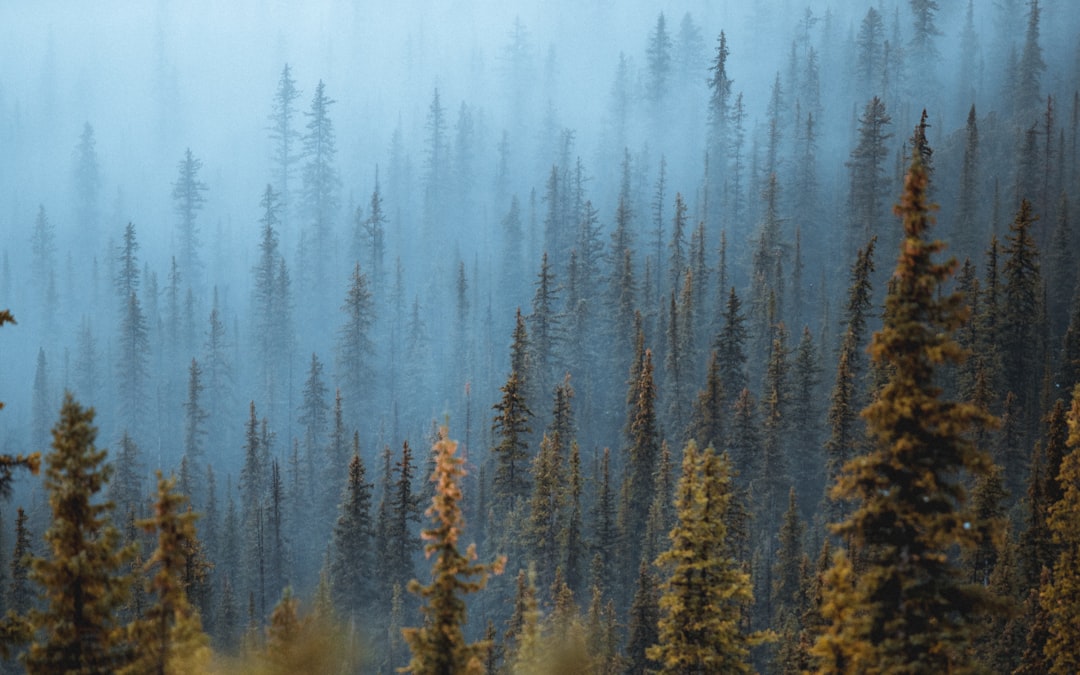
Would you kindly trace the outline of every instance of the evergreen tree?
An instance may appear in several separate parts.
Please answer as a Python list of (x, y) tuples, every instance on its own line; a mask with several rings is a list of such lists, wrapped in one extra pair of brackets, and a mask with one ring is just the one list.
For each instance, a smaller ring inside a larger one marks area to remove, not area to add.
[(745, 347), (747, 336), (747, 330), (745, 326), (745, 317), (741, 311), (741, 303), (734, 287), (731, 287), (723, 313), (723, 325), (715, 340), (714, 344), (720, 369), (720, 379), (724, 387), (729, 405), (746, 386), (748, 381), (745, 371), (746, 358)]
[(644, 675), (653, 671), (658, 664), (649, 651), (659, 640), (658, 622), (660, 617), (659, 600), (659, 578), (650, 570), (648, 561), (641, 559), (630, 612), (626, 650), (626, 655), (628, 662), (626, 670), (627, 675)]
[(650, 102), (655, 105), (662, 103), (670, 87), (672, 41), (667, 31), (664, 15), (661, 11), (657, 18), (655, 26), (650, 35), (646, 52), (648, 68), (648, 80), (646, 88), (646, 95)]
[(636, 398), (631, 409), (630, 424), (630, 444), (627, 449), (626, 476), (623, 482), (620, 503), (620, 533), (627, 546), (645, 531), (649, 508), (653, 500), (654, 475), (660, 452), (660, 432), (656, 409), (656, 391), (653, 372), (652, 355), (650, 350), (645, 350), (638, 382), (634, 386)]
[(836, 497), (859, 500), (855, 511), (833, 531), (838, 535), (850, 538), (859, 561), (858, 573), (844, 553), (835, 557), (823, 612), (832, 625), (818, 640), (813, 652), (822, 660), (818, 672), (894, 672), (940, 672), (970, 667), (972, 656), (968, 648), (981, 615), (989, 610), (986, 590), (961, 582), (960, 571), (947, 555), (955, 545), (974, 546), (976, 534), (969, 526), (960, 471), (984, 472), (990, 459), (972, 445), (966, 431), (986, 420), (985, 414), (969, 404), (941, 400), (934, 375), (936, 365), (958, 361), (962, 352), (950, 336), (964, 321), (962, 299), (956, 294), (941, 294), (937, 288), (952, 274), (956, 262), (940, 264), (931, 259), (944, 245), (926, 239), (932, 219), (926, 200), (926, 173), (915, 155), (896, 214), (902, 218), (905, 239), (887, 299), (884, 328), (874, 336), (871, 352), (875, 363), (889, 367), (889, 379), (872, 404), (863, 411), (875, 443), (870, 453), (847, 464), (833, 493)]
[(147, 405), (146, 385), (150, 374), (149, 368), (150, 348), (148, 324), (137, 295), (133, 291), (125, 300), (126, 306), (120, 326), (120, 334), (118, 342), (117, 376), (116, 381), (119, 401), (118, 416), (122, 427), (138, 437), (145, 428)]
[(656, 644), (648, 649), (648, 656), (659, 664), (661, 673), (752, 673), (753, 669), (748, 662), (749, 648), (760, 641), (764, 636), (743, 634), (741, 623), (742, 608), (752, 601), (749, 575), (744, 572), (730, 550), (725, 523), (732, 494), (730, 462), (725, 453), (718, 456), (710, 447), (700, 452), (692, 440), (683, 451), (682, 475), (676, 493), (677, 524), (670, 534), (671, 547), (657, 558), (656, 565), (667, 572), (659, 602), (661, 613)]
[(98, 234), (99, 216), (99, 202), (101, 179), (94, 129), (90, 122), (85, 122), (74, 152), (73, 176), (75, 191), (75, 219), (81, 243), (87, 245), (91, 242), (95, 242)]
[(332, 252), (332, 241), (333, 229), (339, 205), (339, 191), (341, 182), (334, 162), (336, 154), (336, 139), (332, 121), (329, 116), (329, 107), (336, 102), (326, 95), (324, 82), (320, 80), (316, 87), (309, 111), (304, 113), (308, 120), (302, 140), (303, 154), (306, 160), (302, 173), (302, 205), (310, 227), (310, 234), (306, 235), (311, 249), (309, 259), (302, 262), (310, 276), (311, 290), (325, 289), (327, 263), (334, 259)]
[(354, 451), (348, 466), (348, 475), (345, 489), (333, 535), (333, 555), (331, 561), (331, 582), (336, 606), (346, 616), (366, 622), (362, 612), (370, 606), (373, 581), (372, 531), (370, 513), (372, 484), (366, 482), (365, 468), (359, 453), (359, 438), (354, 435)]
[(147, 590), (155, 596), (155, 601), (132, 629), (132, 638), (137, 646), (135, 661), (119, 673), (183, 673), (204, 668), (208, 660), (207, 637), (203, 632), (198, 611), (189, 600), (185, 578), (190, 562), (187, 554), (197, 543), (194, 513), (189, 509), (185, 511), (186, 498), (176, 490), (176, 478), (166, 479), (157, 471), (157, 497), (152, 518), (141, 522), (141, 527), (149, 534), (157, 533), (157, 547), (146, 564), (145, 569), (157, 568), (147, 584)]
[(1080, 387), (1074, 393), (1068, 417), (1069, 435), (1068, 441), (1069, 451), (1063, 460), (1057, 480), (1062, 489), (1061, 497), (1050, 506), (1048, 526), (1059, 551), (1053, 566), (1051, 582), (1041, 587), (1039, 599), (1043, 611), (1049, 615), (1048, 638), (1044, 651), (1050, 665), (1049, 672), (1063, 675), (1077, 671), (1080, 664), (1080, 587), (1080, 521), (1080, 431)]
[(53, 451), (46, 456), (45, 486), (52, 514), (52, 522), (45, 535), (49, 556), (33, 558), (31, 579), (41, 587), (45, 607), (29, 612), (30, 625), (38, 629), (24, 659), (28, 673), (78, 672), (83, 673), (113, 673), (131, 661), (132, 650), (116, 617), (127, 598), (131, 579), (122, 573), (132, 550), (119, 548), (119, 534), (107, 518), (112, 505), (97, 498), (112, 474), (112, 468), (104, 463), (107, 452), (95, 446), (97, 430), (93, 425), (94, 411), (82, 408), (68, 393), (63, 403), (60, 418), (53, 430)]
[(374, 305), (366, 274), (361, 273), (359, 263), (356, 263), (351, 278), (351, 282), (341, 309), (346, 317), (338, 333), (336, 370), (338, 380), (347, 408), (347, 416), (351, 419), (360, 419), (361, 405), (370, 399), (371, 366), (370, 361), (374, 353), (374, 344), (371, 337), (371, 332), (374, 321)]
[(198, 251), (200, 244), (199, 229), (196, 223), (198, 212), (203, 209), (206, 199), (203, 193), (208, 190), (207, 185), (199, 179), (198, 173), (202, 167), (202, 160), (195, 158), (189, 147), (178, 165), (179, 176), (173, 184), (172, 197), (175, 203), (174, 209), (178, 218), (177, 225), (179, 249), (179, 263), (181, 274), (193, 284), (198, 278), (202, 265)]
[(1038, 319), (1043, 305), (1043, 292), (1038, 251), (1031, 230), (1036, 218), (1032, 212), (1030, 202), (1024, 199), (1011, 226), (1004, 252), (1007, 257), (1004, 267), (1004, 283), (1001, 300), (1003, 307), (998, 335), (1000, 340), (999, 346), (1002, 357), (1002, 374), (1004, 390), (1015, 393), (1022, 421), (1022, 437), (1028, 446), (1033, 439), (1032, 428), (1037, 417), (1036, 410), (1039, 383), (1043, 360), (1042, 337), (1042, 325)]
[(875, 95), (867, 105), (859, 121), (859, 134), (858, 141), (846, 165), (850, 172), (849, 207), (850, 219), (847, 250), (854, 251), (874, 236), (887, 231), (884, 226), (885, 191), (888, 185), (885, 173), (885, 163), (889, 155), (885, 143), (892, 135), (885, 131), (891, 120), (881, 99)]
[(698, 393), (688, 436), (693, 439), (702, 447), (715, 447), (722, 444), (726, 438), (724, 424), (726, 413), (726, 398), (717, 351), (713, 350), (710, 356), (706, 375), (705, 388)]
[(883, 43), (885, 39), (884, 24), (880, 13), (876, 7), (870, 7), (861, 22), (856, 39), (857, 58), (855, 60), (858, 92), (864, 95), (868, 95), (875, 90), (880, 81), (880, 77), (884, 67)]
[[(188, 396), (184, 406), (185, 416), (184, 439), (184, 455), (189, 471), (193, 474), (202, 474), (201, 461), (203, 453), (203, 438), (207, 433), (204, 424), (209, 415), (200, 403), (200, 398), (204, 388), (202, 382), (202, 371), (197, 362), (193, 357), (189, 368), (188, 389)], [(202, 504), (202, 490), (198, 490), (198, 503)], [(192, 499), (192, 494), (187, 494), (188, 499)]]
[(1038, 0), (1031, 0), (1029, 7), (1028, 20), (1023, 47), (1015, 76), (1014, 106), (1018, 117), (1036, 112), (1042, 99), (1041, 94), (1041, 77), (1046, 68), (1046, 64), (1042, 57), (1042, 49), (1039, 43), (1040, 31), (1040, 12)]
[(326, 398), (328, 391), (327, 387), (323, 380), (323, 366), (317, 355), (313, 352), (303, 392), (303, 401), (299, 410), (300, 414), (298, 420), (304, 431), (304, 441), (308, 456), (309, 471), (314, 471), (314, 463), (313, 456), (316, 448), (323, 448), (324, 436), (327, 431), (329, 408)]
[[(31, 608), (35, 598), (29, 583), (30, 579), (30, 567), (33, 555), (32, 538), (27, 525), (27, 516), (23, 508), (19, 507), (17, 511), (16, 524), (16, 536), (10, 566), (10, 579), (8, 587), (5, 591), (5, 605), (8, 612), (15, 616), (25, 616)], [(0, 648), (6, 647), (0, 638)]]
[(493, 449), (496, 465), (493, 481), (493, 499), (504, 513), (512, 507), (517, 499), (525, 497), (529, 489), (529, 479), (527, 463), (529, 455), (528, 436), (531, 432), (528, 421), (532, 414), (526, 404), (521, 380), (517, 370), (512, 370), (506, 384), (501, 388), (502, 399), (492, 407), (496, 412), (492, 422), (492, 432), (497, 440)]
[(483, 589), (490, 573), (500, 574), (506, 561), (502, 557), (489, 564), (476, 563), (475, 545), (470, 545), (463, 553), (458, 546), (464, 523), (460, 506), (462, 498), (460, 483), (465, 474), (461, 459), (455, 456), (457, 443), (448, 440), (444, 426), (433, 449), (436, 460), (435, 472), (431, 477), (437, 488), (427, 513), (434, 527), (424, 530), (425, 553), (428, 558), (434, 557), (431, 584), (424, 586), (414, 579), (410, 584), (410, 591), (420, 596), (425, 602), (421, 609), (426, 619), (424, 627), (403, 629), (403, 633), (413, 654), (407, 672), (423, 675), (440, 675), (452, 673), (482, 673), (482, 664), (491, 645), (484, 642), (468, 644), (465, 638), (466, 604), (463, 596)]
[(289, 186), (295, 172), (295, 165), (301, 158), (300, 152), (296, 146), (301, 137), (299, 131), (295, 129), (294, 122), (297, 111), (293, 103), (301, 95), (292, 76), (290, 64), (285, 64), (282, 70), (272, 104), (271, 112), (268, 116), (273, 178), (285, 223), (289, 220), (293, 188)]
[(979, 162), (979, 137), (975, 105), (972, 104), (967, 119), (963, 160), (961, 167), (956, 221), (953, 232), (955, 247), (962, 255), (975, 255), (979, 242), (979, 232), (977, 228), (978, 208)]
[[(386, 235), (385, 226), (388, 221), (383, 209), (383, 199), (380, 188), (378, 170), (376, 166), (375, 184), (369, 203), (369, 214), (359, 222), (359, 234), (362, 238), (364, 255), (367, 259), (367, 265), (371, 272), (373, 292), (377, 296), (384, 281), (384, 260), (386, 248)], [(357, 216), (361, 213), (358, 207)]]

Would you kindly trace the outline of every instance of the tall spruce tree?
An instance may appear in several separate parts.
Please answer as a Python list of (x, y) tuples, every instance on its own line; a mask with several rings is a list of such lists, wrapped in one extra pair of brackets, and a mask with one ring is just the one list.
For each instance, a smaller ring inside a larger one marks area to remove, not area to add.
[(986, 415), (973, 405), (943, 400), (934, 373), (939, 365), (958, 361), (962, 352), (950, 335), (961, 326), (965, 313), (960, 296), (938, 291), (954, 271), (955, 262), (937, 263), (932, 259), (945, 245), (927, 239), (933, 219), (926, 198), (927, 174), (915, 154), (896, 213), (903, 220), (904, 240), (887, 300), (884, 328), (874, 336), (871, 353), (876, 364), (888, 367), (888, 380), (873, 403), (863, 411), (874, 442), (869, 454), (848, 462), (832, 494), (857, 501), (855, 511), (833, 531), (851, 540), (859, 568), (842, 552), (834, 559), (823, 613), (830, 624), (813, 649), (820, 660), (819, 672), (954, 672), (972, 667), (972, 640), (979, 622), (990, 606), (984, 587), (963, 583), (960, 568), (948, 557), (953, 546), (974, 546), (976, 536), (966, 511), (963, 472), (983, 473), (991, 466), (988, 456), (972, 444), (967, 431), (987, 421)]
[(656, 565), (666, 574), (659, 603), (658, 643), (648, 649), (648, 657), (659, 664), (661, 673), (754, 673), (749, 661), (750, 647), (760, 642), (764, 635), (743, 633), (741, 616), (745, 606), (752, 602), (750, 578), (733, 555), (727, 537), (726, 521), (732, 493), (730, 461), (725, 453), (718, 455), (711, 447), (700, 451), (693, 440), (683, 450), (682, 474), (676, 492), (677, 523), (670, 533), (670, 548), (656, 559)]
[(204, 206), (206, 199), (203, 193), (208, 190), (208, 186), (200, 180), (198, 175), (203, 163), (193, 155), (189, 147), (178, 164), (178, 176), (173, 185), (172, 197), (175, 203), (174, 208), (178, 219), (177, 226), (179, 249), (179, 263), (181, 274), (187, 279), (189, 284), (194, 284), (199, 279), (202, 265), (199, 255), (199, 229), (196, 222), (198, 214)]
[(95, 447), (94, 409), (85, 409), (68, 394), (64, 400), (59, 420), (53, 430), (53, 451), (46, 456), (45, 485), (53, 520), (45, 535), (48, 554), (33, 559), (31, 578), (42, 590), (43, 607), (30, 611), (29, 620), (35, 634), (24, 659), (28, 673), (113, 673), (131, 661), (133, 649), (117, 619), (127, 598), (131, 579), (124, 572), (132, 550), (119, 548), (120, 535), (108, 519), (112, 504), (99, 498), (112, 473), (111, 467), (105, 464), (107, 450)]
[(1049, 527), (1058, 550), (1050, 583), (1040, 587), (1040, 601), (1043, 611), (1049, 615), (1048, 636), (1044, 650), (1050, 666), (1049, 672), (1058, 675), (1077, 672), (1080, 667), (1080, 448), (1080, 386), (1074, 392), (1068, 417), (1069, 435), (1068, 440), (1069, 452), (1062, 461), (1058, 481), (1064, 491), (1058, 500), (1050, 506)]
[(432, 521), (432, 527), (423, 531), (425, 554), (429, 559), (434, 557), (431, 584), (424, 586), (414, 579), (410, 584), (410, 590), (425, 600), (421, 610), (426, 620), (422, 627), (402, 629), (413, 655), (406, 671), (420, 675), (478, 674), (483, 672), (483, 663), (491, 645), (485, 642), (467, 643), (464, 632), (468, 612), (464, 596), (483, 589), (490, 574), (501, 574), (505, 558), (498, 558), (491, 563), (483, 564), (476, 562), (475, 544), (463, 551), (459, 548), (464, 522), (461, 507), (462, 496), (460, 484), (465, 472), (462, 459), (456, 456), (457, 443), (449, 440), (445, 427), (439, 430), (439, 437), (433, 448), (436, 464), (431, 480), (435, 485), (435, 494), (426, 513)]

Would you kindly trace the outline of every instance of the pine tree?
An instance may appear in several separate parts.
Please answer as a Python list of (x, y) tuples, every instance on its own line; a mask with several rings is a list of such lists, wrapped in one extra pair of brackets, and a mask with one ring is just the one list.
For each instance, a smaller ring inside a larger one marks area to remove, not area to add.
[(832, 624), (818, 640), (813, 651), (821, 660), (818, 672), (943, 672), (969, 668), (972, 656), (968, 648), (978, 622), (990, 606), (984, 589), (961, 582), (959, 569), (948, 557), (953, 546), (974, 546), (976, 534), (969, 526), (960, 471), (985, 472), (990, 459), (972, 445), (966, 431), (986, 421), (986, 415), (970, 404), (942, 400), (934, 377), (936, 365), (958, 361), (962, 353), (950, 334), (962, 325), (965, 311), (957, 294), (941, 294), (938, 289), (954, 271), (955, 262), (935, 263), (931, 258), (945, 246), (926, 239), (932, 220), (925, 196), (927, 176), (916, 154), (906, 179), (904, 192), (895, 211), (904, 223), (904, 243), (887, 299), (884, 328), (874, 336), (871, 353), (876, 364), (889, 367), (888, 381), (864, 412), (874, 443), (868, 455), (849, 461), (833, 492), (834, 497), (859, 500), (853, 513), (833, 533), (850, 540), (860, 562), (857, 574), (846, 554), (834, 558), (823, 613)]
[(732, 494), (730, 462), (725, 453), (718, 456), (710, 447), (700, 452), (692, 440), (684, 449), (682, 471), (676, 494), (677, 523), (670, 536), (670, 548), (656, 559), (656, 565), (667, 572), (659, 602), (661, 612), (656, 644), (648, 649), (648, 656), (659, 664), (661, 673), (752, 673), (753, 669), (748, 662), (749, 648), (764, 638), (760, 634), (747, 635), (742, 632), (741, 617), (744, 606), (752, 601), (750, 579), (733, 556), (729, 546), (725, 522)]
[(422, 675), (448, 675), (452, 673), (481, 673), (483, 661), (491, 645), (483, 642), (470, 644), (465, 641), (466, 605), (463, 596), (483, 589), (490, 574), (500, 574), (506, 561), (503, 557), (485, 565), (476, 562), (475, 544), (461, 552), (458, 545), (464, 524), (460, 505), (462, 498), (460, 482), (465, 475), (461, 459), (455, 456), (457, 443), (449, 440), (444, 426), (433, 449), (437, 464), (432, 479), (437, 488), (427, 513), (434, 526), (423, 531), (427, 558), (434, 556), (431, 585), (423, 586), (416, 580), (410, 581), (410, 591), (420, 596), (425, 602), (421, 609), (426, 619), (424, 627), (403, 629), (403, 633), (413, 655), (406, 672)]
[(97, 498), (113, 472), (104, 462), (107, 452), (94, 446), (97, 430), (93, 425), (94, 411), (82, 408), (68, 393), (64, 400), (59, 421), (53, 429), (53, 451), (46, 458), (45, 485), (52, 514), (52, 523), (44, 535), (49, 551), (48, 557), (33, 558), (31, 579), (41, 587), (45, 607), (30, 611), (29, 619), (32, 626), (38, 629), (24, 662), (29, 673), (77, 672), (111, 674), (131, 661), (132, 652), (121, 625), (117, 625), (117, 615), (127, 598), (130, 579), (122, 573), (132, 550), (119, 548), (119, 534), (107, 518), (112, 505)]

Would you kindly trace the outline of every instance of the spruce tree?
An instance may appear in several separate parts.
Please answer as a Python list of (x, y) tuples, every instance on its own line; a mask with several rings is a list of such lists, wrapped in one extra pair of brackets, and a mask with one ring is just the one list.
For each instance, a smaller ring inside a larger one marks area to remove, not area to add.
[(140, 522), (140, 526), (149, 534), (157, 533), (157, 546), (145, 566), (146, 571), (157, 568), (147, 584), (147, 591), (153, 594), (155, 601), (131, 630), (136, 649), (135, 661), (118, 672), (132, 675), (141, 673), (178, 674), (205, 668), (209, 655), (198, 610), (189, 600), (189, 589), (184, 583), (190, 563), (188, 553), (197, 542), (194, 513), (186, 507), (187, 498), (177, 491), (175, 477), (166, 479), (157, 471), (157, 497), (152, 518)]
[(175, 203), (174, 208), (178, 218), (179, 262), (181, 274), (192, 283), (198, 279), (202, 264), (199, 258), (198, 249), (200, 244), (198, 227), (196, 223), (198, 212), (202, 210), (206, 200), (204, 194), (208, 189), (207, 185), (199, 179), (198, 173), (202, 167), (202, 160), (195, 158), (189, 147), (178, 164), (178, 178), (173, 184), (172, 197)]
[(363, 611), (371, 606), (374, 577), (373, 571), (372, 532), (370, 513), (372, 484), (366, 482), (366, 471), (359, 453), (359, 443), (354, 434), (354, 451), (348, 465), (347, 480), (333, 534), (333, 545), (331, 563), (331, 585), (336, 607), (345, 615), (366, 623)]
[(336, 374), (347, 409), (346, 413), (349, 419), (359, 419), (363, 404), (370, 400), (370, 387), (372, 371), (371, 362), (374, 352), (374, 344), (371, 334), (374, 318), (374, 304), (366, 274), (362, 273), (358, 261), (354, 266), (344, 304), (340, 308), (346, 318), (338, 331)]
[(834, 558), (824, 612), (831, 625), (818, 640), (813, 652), (820, 658), (819, 672), (895, 672), (930, 673), (971, 668), (971, 641), (981, 617), (990, 607), (985, 589), (962, 582), (960, 569), (948, 557), (953, 546), (974, 546), (976, 534), (970, 527), (961, 472), (980, 474), (989, 468), (989, 458), (972, 444), (967, 430), (986, 422), (986, 415), (971, 404), (942, 400), (934, 371), (939, 365), (958, 361), (962, 352), (950, 335), (963, 323), (965, 311), (960, 296), (938, 291), (955, 269), (955, 261), (939, 264), (932, 259), (945, 245), (926, 240), (933, 220), (926, 199), (927, 175), (916, 154), (906, 178), (904, 191), (895, 212), (903, 221), (904, 241), (888, 296), (883, 329), (874, 335), (871, 351), (875, 364), (888, 367), (888, 380), (873, 403), (864, 410), (874, 445), (867, 455), (848, 462), (833, 492), (834, 496), (858, 501), (852, 514), (834, 529), (834, 533), (850, 540), (860, 565), (856, 571), (844, 553)]
[(509, 510), (517, 499), (525, 497), (529, 490), (528, 459), (528, 436), (531, 432), (529, 421), (531, 413), (526, 404), (521, 380), (517, 371), (513, 370), (502, 389), (502, 399), (492, 407), (497, 412), (492, 423), (492, 432), (496, 439), (496, 445), (492, 449), (496, 464), (493, 480), (493, 498), (500, 509)]
[(271, 155), (276, 192), (280, 196), (283, 218), (287, 223), (291, 212), (293, 186), (289, 186), (295, 171), (295, 164), (302, 158), (297, 145), (300, 139), (300, 132), (294, 128), (294, 121), (297, 111), (293, 103), (301, 95), (292, 76), (290, 64), (285, 64), (280, 75), (277, 88), (273, 99), (271, 113), (268, 117), (270, 142), (272, 146)]
[(750, 579), (733, 556), (728, 542), (725, 522), (732, 494), (731, 466), (726, 454), (717, 455), (711, 447), (700, 451), (692, 440), (683, 450), (682, 474), (676, 494), (677, 523), (670, 535), (670, 548), (656, 559), (656, 563), (666, 574), (659, 603), (660, 611), (656, 644), (647, 650), (648, 657), (659, 664), (661, 673), (752, 673), (748, 649), (764, 636), (743, 634), (741, 617), (744, 606), (752, 601)]
[(1042, 608), (1049, 616), (1048, 637), (1045, 647), (1045, 653), (1050, 665), (1049, 672), (1058, 675), (1074, 674), (1080, 667), (1080, 448), (1080, 386), (1074, 390), (1068, 418), (1069, 433), (1068, 442), (1069, 452), (1063, 459), (1057, 481), (1063, 489), (1062, 495), (1050, 506), (1048, 526), (1058, 550), (1050, 583), (1041, 587), (1039, 600)]
[(435, 485), (435, 494), (426, 514), (432, 521), (432, 527), (423, 531), (425, 554), (429, 559), (433, 557), (432, 582), (424, 587), (415, 579), (410, 584), (410, 590), (425, 600), (421, 610), (425, 618), (423, 627), (402, 629), (413, 655), (406, 671), (420, 675), (478, 674), (483, 672), (483, 663), (491, 645), (485, 642), (467, 643), (464, 634), (467, 612), (464, 596), (483, 589), (490, 574), (501, 574), (505, 561), (504, 557), (487, 564), (476, 563), (475, 544), (462, 551), (458, 547), (464, 524), (460, 505), (462, 498), (460, 483), (465, 474), (461, 459), (455, 455), (457, 443), (449, 440), (445, 427), (439, 430), (439, 437), (433, 448), (436, 464), (431, 480)]
[(849, 208), (850, 220), (848, 233), (847, 250), (852, 252), (883, 230), (886, 181), (885, 166), (889, 153), (885, 143), (892, 135), (885, 130), (892, 121), (881, 99), (875, 95), (867, 105), (859, 121), (859, 139), (847, 163), (850, 173)]
[(325, 289), (327, 263), (334, 259), (331, 248), (333, 228), (339, 206), (339, 193), (341, 182), (334, 162), (336, 154), (336, 135), (329, 114), (329, 107), (336, 102), (327, 96), (324, 82), (319, 80), (311, 101), (310, 110), (304, 114), (308, 119), (302, 141), (303, 155), (306, 161), (302, 171), (302, 205), (310, 233), (306, 238), (312, 248), (309, 260), (301, 261), (310, 276), (311, 290)]
[(116, 619), (128, 596), (130, 578), (122, 572), (133, 551), (119, 548), (120, 535), (108, 518), (112, 506), (98, 497), (112, 474), (112, 468), (105, 464), (106, 450), (97, 448), (93, 409), (85, 409), (68, 394), (64, 400), (59, 421), (53, 429), (53, 451), (46, 456), (45, 484), (53, 520), (45, 535), (49, 554), (33, 559), (31, 579), (41, 587), (44, 607), (30, 611), (29, 619), (35, 633), (25, 658), (27, 673), (79, 672), (84, 673), (113, 673), (131, 661), (132, 649)]

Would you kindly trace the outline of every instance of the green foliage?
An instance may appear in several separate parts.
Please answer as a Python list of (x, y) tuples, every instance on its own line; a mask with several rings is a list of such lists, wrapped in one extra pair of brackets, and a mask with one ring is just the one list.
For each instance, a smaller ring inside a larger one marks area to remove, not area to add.
[(347, 482), (334, 529), (331, 563), (331, 579), (335, 606), (346, 616), (359, 620), (363, 618), (363, 611), (371, 606), (374, 580), (372, 541), (372, 525), (370, 516), (371, 494), (372, 485), (366, 481), (366, 471), (359, 453), (358, 435), (354, 435), (354, 453), (348, 464)]

